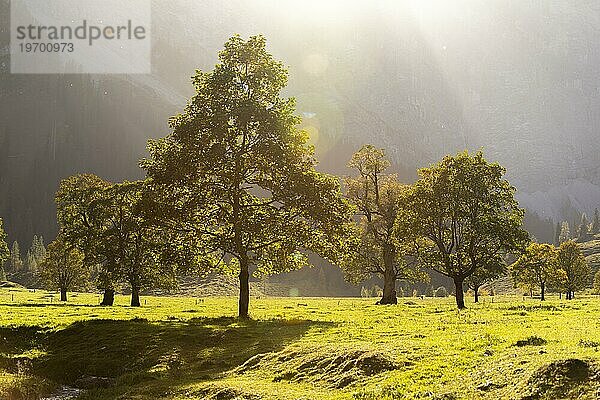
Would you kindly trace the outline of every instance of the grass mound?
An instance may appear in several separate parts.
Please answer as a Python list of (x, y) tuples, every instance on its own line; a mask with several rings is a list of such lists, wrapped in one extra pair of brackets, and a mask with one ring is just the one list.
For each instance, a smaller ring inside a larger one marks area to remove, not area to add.
[(251, 371), (267, 369), (275, 371), (273, 381), (308, 382), (318, 383), (333, 388), (343, 388), (366, 377), (373, 376), (388, 371), (396, 370), (409, 363), (400, 364), (393, 361), (386, 355), (376, 351), (356, 349), (342, 350), (343, 349), (305, 348), (301, 350), (285, 350), (275, 353), (260, 354), (251, 358), (235, 371), (241, 374)]
[(597, 378), (594, 367), (590, 362), (579, 359), (567, 359), (552, 362), (536, 370), (529, 379), (528, 383), (531, 393), (523, 398), (523, 400), (560, 399), (558, 398), (585, 398), (585, 394), (593, 391), (592, 384), (597, 382)]

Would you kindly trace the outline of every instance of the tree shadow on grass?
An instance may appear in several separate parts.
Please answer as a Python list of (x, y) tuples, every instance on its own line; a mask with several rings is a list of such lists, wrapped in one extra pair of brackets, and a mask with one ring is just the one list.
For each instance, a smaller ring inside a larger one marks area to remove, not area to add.
[(200, 318), (187, 321), (168, 321), (150, 322), (144, 319), (122, 320), (93, 320), (74, 323), (61, 330), (45, 331), (40, 328), (0, 328), (0, 337), (4, 338), (0, 350), (6, 354), (19, 354), (36, 347), (43, 352), (30, 359), (28, 369), (33, 376), (63, 384), (78, 386), (87, 377), (102, 377), (91, 382), (92, 387), (99, 383), (110, 387), (103, 396), (101, 391), (93, 391), (98, 398), (112, 398), (130, 390), (132, 386), (152, 384), (160, 391), (176, 385), (214, 379), (222, 373), (238, 366), (256, 354), (277, 351), (298, 340), (313, 326), (327, 327), (332, 324), (308, 321), (269, 320), (265, 321), (241, 320), (233, 318)]

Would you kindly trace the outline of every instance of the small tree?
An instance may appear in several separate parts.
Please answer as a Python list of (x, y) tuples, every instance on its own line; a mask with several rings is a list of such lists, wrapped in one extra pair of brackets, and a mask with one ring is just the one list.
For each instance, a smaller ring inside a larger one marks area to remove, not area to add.
[(574, 241), (570, 240), (561, 244), (557, 252), (557, 269), (556, 274), (553, 278), (553, 282), (555, 287), (565, 293), (568, 300), (574, 299), (574, 292), (585, 288), (588, 284), (591, 270), (579, 246)]
[(40, 276), (47, 289), (58, 289), (60, 292), (60, 301), (67, 301), (67, 292), (79, 289), (85, 289), (88, 285), (90, 272), (83, 262), (84, 256), (82, 252), (77, 249), (66, 244), (60, 234), (53, 242), (49, 244), (46, 259), (40, 264)]
[(541, 300), (545, 301), (545, 293), (547, 285), (553, 278), (556, 274), (557, 254), (555, 247), (549, 244), (541, 244), (533, 242), (527, 247), (524, 253), (511, 267), (512, 276), (515, 284), (525, 288), (530, 288), (535, 284), (541, 289)]

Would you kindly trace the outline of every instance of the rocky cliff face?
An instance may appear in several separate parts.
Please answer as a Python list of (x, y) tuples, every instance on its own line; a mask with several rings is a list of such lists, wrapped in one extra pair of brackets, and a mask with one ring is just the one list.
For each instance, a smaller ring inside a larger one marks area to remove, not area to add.
[(153, 74), (124, 76), (17, 76), (8, 74), (8, 1), (0, 1), (0, 142), (0, 209), (12, 238), (27, 241), (35, 232), (51, 238), (55, 230), (52, 197), (60, 178), (79, 171), (94, 172), (113, 180), (138, 177), (137, 161), (144, 153), (145, 139), (167, 134), (166, 119), (180, 110), (193, 91), (188, 79), (196, 68), (210, 70), (224, 41), (233, 34), (266, 34), (273, 53), (291, 67), (288, 94), (298, 98), (298, 110), (317, 147), (322, 169), (337, 173), (346, 173), (344, 166), (351, 153), (365, 141), (386, 148), (402, 177), (413, 180), (416, 168), (433, 162), (450, 151), (483, 149), (488, 157), (505, 165), (523, 205), (543, 218), (566, 218), (573, 209), (590, 213), (600, 204), (600, 69), (600, 47), (596, 46), (600, 25), (600, 7), (594, 1), (494, 2), (439, 2), (437, 11), (414, 1), (369, 3), (252, 1), (153, 1)]

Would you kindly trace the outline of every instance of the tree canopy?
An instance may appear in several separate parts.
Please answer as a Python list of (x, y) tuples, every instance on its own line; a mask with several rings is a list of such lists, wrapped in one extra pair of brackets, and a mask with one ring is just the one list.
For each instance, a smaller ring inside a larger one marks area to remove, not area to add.
[(591, 269), (586, 260), (581, 250), (575, 241), (570, 240), (563, 243), (558, 247), (556, 257), (556, 272), (553, 278), (553, 286), (561, 292), (566, 293), (567, 299), (572, 299), (576, 291), (583, 289), (588, 286), (591, 276)]
[(513, 279), (516, 285), (531, 287), (532, 285), (536, 285), (540, 288), (541, 294), (541, 301), (545, 300), (545, 294), (547, 286), (552, 280), (556, 273), (557, 259), (557, 254), (556, 249), (553, 245), (547, 244), (542, 244), (533, 242), (527, 246), (524, 252), (516, 262), (511, 267), (511, 271)]
[(238, 271), (240, 284), (239, 316), (248, 317), (250, 268), (263, 274), (290, 270), (307, 264), (306, 250), (330, 258), (334, 257), (351, 209), (341, 196), (339, 179), (317, 171), (312, 147), (308, 143), (308, 133), (298, 128), (300, 118), (295, 116), (295, 99), (281, 97), (280, 93), (287, 83), (287, 69), (267, 51), (265, 37), (255, 35), (246, 40), (236, 35), (228, 40), (219, 55), (219, 62), (211, 72), (198, 71), (192, 80), (197, 91), (183, 113), (172, 118), (170, 124), (173, 131), (169, 136), (149, 143), (150, 158), (141, 162), (154, 186), (162, 192), (162, 203), (167, 206), (156, 205), (156, 214), (162, 217), (164, 226), (169, 226), (205, 249), (202, 255), (204, 271), (227, 267)]
[(427, 279), (427, 275), (418, 269), (417, 260), (406, 251), (411, 248), (405, 244), (413, 237), (396, 237), (394, 228), (399, 209), (403, 205), (400, 200), (409, 189), (408, 185), (401, 184), (395, 175), (385, 173), (390, 164), (383, 149), (379, 149), (372, 145), (365, 145), (354, 154), (347, 166), (358, 171), (358, 176), (346, 178), (346, 196), (356, 206), (358, 219), (356, 229), (359, 238), (357, 243), (350, 247), (341, 265), (348, 279), (352, 282), (360, 282), (376, 275), (384, 280), (383, 294), (378, 304), (397, 304), (396, 281), (400, 279), (414, 281)]
[(403, 213), (398, 220), (398, 230), (400, 235), (407, 231), (414, 230), (419, 232), (420, 239), (416, 244), (420, 260), (434, 270), (453, 279), (455, 285), (457, 308), (464, 308), (463, 282), (480, 268), (487, 268), (492, 260), (499, 255), (521, 249), (528, 238), (528, 234), (522, 229), (523, 212), (514, 197), (515, 190), (503, 176), (506, 170), (498, 164), (487, 162), (481, 152), (471, 155), (466, 151), (453, 156), (447, 155), (439, 163), (419, 170), (419, 177), (406, 201), (410, 205), (402, 208)]

